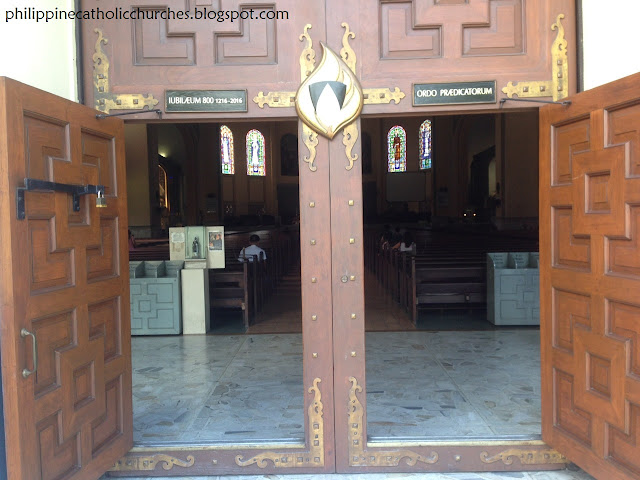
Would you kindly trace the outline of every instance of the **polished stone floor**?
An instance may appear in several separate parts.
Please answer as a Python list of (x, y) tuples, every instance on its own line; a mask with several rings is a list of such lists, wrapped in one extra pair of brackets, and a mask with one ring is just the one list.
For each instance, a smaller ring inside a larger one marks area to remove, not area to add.
[[(368, 425), (368, 434), (373, 437), (446, 437), (536, 435), (540, 433), (539, 335), (537, 330), (513, 330), (470, 332), (375, 332), (366, 333)], [(201, 335), (132, 338), (134, 429), (134, 441), (138, 444), (155, 444), (169, 442), (225, 442), (234, 440), (303, 439), (302, 343), (300, 334), (263, 334), (259, 335)]]

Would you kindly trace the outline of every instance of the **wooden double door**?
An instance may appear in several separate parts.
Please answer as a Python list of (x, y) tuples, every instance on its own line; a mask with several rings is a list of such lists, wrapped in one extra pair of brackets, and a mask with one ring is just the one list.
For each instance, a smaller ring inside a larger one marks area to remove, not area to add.
[[(638, 478), (639, 359), (637, 342), (640, 329), (638, 228), (640, 135), (640, 99), (636, 91), (640, 74), (571, 98), (571, 104), (546, 106), (540, 114), (540, 167), (542, 396), (543, 442), (444, 442), (404, 441), (385, 444), (367, 441), (365, 369), (362, 197), (359, 141), (312, 139), (300, 125), (300, 186), (305, 440), (298, 444), (257, 444), (132, 448), (132, 395), (128, 284), (126, 196), (122, 121), (96, 118), (96, 112), (7, 79), (0, 82), (0, 202), (1, 354), (7, 472), (10, 479), (96, 478), (110, 468), (114, 475), (167, 475), (352, 472), (506, 470), (557, 468), (570, 459), (600, 478)], [(105, 194), (107, 207), (100, 207), (91, 185)]]

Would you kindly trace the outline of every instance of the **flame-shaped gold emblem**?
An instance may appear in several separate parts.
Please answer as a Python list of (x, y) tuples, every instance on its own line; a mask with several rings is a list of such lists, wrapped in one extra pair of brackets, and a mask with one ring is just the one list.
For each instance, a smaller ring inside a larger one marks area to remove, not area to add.
[(318, 66), (303, 82), (297, 91), (295, 101), (296, 109), (301, 120), (317, 133), (331, 139), (345, 126), (354, 121), (362, 111), (364, 96), (359, 82), (355, 75), (343, 60), (321, 41), (322, 53), (322, 58)]

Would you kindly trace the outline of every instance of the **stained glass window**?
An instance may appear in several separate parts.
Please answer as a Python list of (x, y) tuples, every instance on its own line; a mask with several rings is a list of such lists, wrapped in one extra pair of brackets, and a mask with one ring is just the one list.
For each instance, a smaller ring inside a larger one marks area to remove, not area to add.
[(258, 130), (254, 129), (248, 132), (246, 136), (247, 168), (247, 175), (254, 176), (265, 176), (266, 172), (265, 163), (265, 138)]
[(420, 169), (423, 170), (432, 168), (432, 122), (429, 120), (425, 120), (421, 125), (419, 131), (419, 149)]
[(222, 125), (220, 129), (221, 166), (222, 174), (233, 175), (234, 173), (234, 159), (233, 136), (232, 132), (226, 125)]
[(387, 140), (388, 138), (388, 172), (402, 172), (406, 171), (406, 132), (403, 127), (396, 125), (389, 130)]

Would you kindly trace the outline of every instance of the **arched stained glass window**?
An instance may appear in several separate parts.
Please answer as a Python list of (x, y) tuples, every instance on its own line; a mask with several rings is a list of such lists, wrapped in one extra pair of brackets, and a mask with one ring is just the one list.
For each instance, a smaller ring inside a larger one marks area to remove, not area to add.
[(247, 133), (246, 138), (247, 166), (247, 175), (252, 176), (266, 176), (265, 153), (265, 140), (263, 135), (256, 129), (252, 129)]
[(406, 171), (406, 132), (403, 127), (396, 125), (389, 130), (388, 135), (388, 172), (402, 172)]
[(220, 129), (221, 166), (222, 174), (233, 175), (235, 171), (234, 166), (234, 159), (233, 136), (232, 132), (226, 125), (222, 125)]
[(432, 168), (432, 124), (431, 120), (425, 120), (421, 125), (419, 131), (419, 149), (420, 169), (423, 170)]

